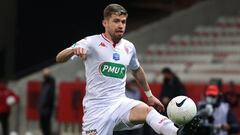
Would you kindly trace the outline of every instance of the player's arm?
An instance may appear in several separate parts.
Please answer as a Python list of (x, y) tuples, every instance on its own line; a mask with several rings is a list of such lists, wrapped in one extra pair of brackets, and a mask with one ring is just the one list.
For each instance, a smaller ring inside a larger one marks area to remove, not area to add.
[(63, 50), (57, 54), (56, 59), (57, 62), (64, 62), (70, 59), (74, 54), (73, 48), (67, 48)]
[(132, 73), (134, 77), (138, 83), (144, 90), (145, 93), (148, 98), (148, 104), (155, 107), (160, 111), (164, 111), (164, 107), (160, 101), (154, 96), (153, 95), (146, 79), (146, 76), (144, 71), (142, 67), (140, 66), (138, 69), (134, 70), (132, 70)]
[(56, 57), (56, 61), (59, 62), (66, 62), (68, 60), (74, 55), (80, 56), (81, 59), (84, 60), (86, 59), (86, 51), (87, 53), (86, 49), (80, 47), (70, 48), (72, 47), (68, 48), (67, 48), (58, 53)]
[[(140, 86), (141, 84), (141, 86), (144, 90), (144, 91), (148, 93), (151, 92), (150, 88), (147, 82), (145, 73), (142, 67), (140, 66), (138, 69), (134, 70), (132, 70), (132, 74), (138, 83)], [(151, 94), (146, 95), (149, 97), (153, 95)]]

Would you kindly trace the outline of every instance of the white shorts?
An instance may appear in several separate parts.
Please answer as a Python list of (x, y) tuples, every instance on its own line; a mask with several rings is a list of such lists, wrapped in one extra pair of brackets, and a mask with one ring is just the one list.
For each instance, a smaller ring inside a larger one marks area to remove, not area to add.
[(143, 102), (125, 97), (123, 98), (122, 98), (117, 102), (104, 108), (95, 108), (87, 110), (84, 115), (83, 120), (83, 130), (82, 135), (112, 135), (114, 130), (118, 131), (121, 130), (125, 130), (134, 129), (138, 127), (143, 124), (136, 125), (132, 125), (134, 124), (130, 123), (128, 118), (130, 113), (130, 110), (137, 105)]

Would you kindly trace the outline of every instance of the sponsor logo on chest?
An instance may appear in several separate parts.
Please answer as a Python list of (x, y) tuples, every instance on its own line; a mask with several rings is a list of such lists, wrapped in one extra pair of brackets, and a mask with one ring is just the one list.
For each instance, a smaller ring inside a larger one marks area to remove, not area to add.
[(122, 64), (115, 63), (109, 62), (102, 62), (104, 63), (100, 64), (99, 69), (101, 74), (105, 76), (116, 78), (123, 79), (125, 77), (126, 71), (126, 67)]

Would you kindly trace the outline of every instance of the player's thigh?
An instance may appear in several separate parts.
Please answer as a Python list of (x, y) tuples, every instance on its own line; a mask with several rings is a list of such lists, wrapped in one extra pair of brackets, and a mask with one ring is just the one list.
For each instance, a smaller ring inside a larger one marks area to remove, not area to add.
[(144, 103), (142, 103), (138, 104), (138, 105), (134, 107), (130, 110), (129, 121), (134, 124), (140, 124), (145, 122), (146, 120), (146, 118), (148, 114), (153, 108), (154, 107), (151, 107)]

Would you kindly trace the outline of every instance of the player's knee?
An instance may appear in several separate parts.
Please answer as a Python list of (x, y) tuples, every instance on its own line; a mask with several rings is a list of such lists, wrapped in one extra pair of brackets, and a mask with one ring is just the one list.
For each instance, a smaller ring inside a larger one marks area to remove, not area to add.
[(146, 115), (155, 108), (152, 107), (152, 106), (145, 105), (143, 108), (143, 110), (142, 110), (144, 113)]
[(145, 106), (147, 107), (144, 107), (142, 115), (144, 117), (142, 117), (144, 121), (145, 121), (150, 111), (151, 112), (154, 108), (150, 106)]
[(147, 113), (148, 113), (154, 109), (152, 106), (148, 106), (147, 109)]
[(150, 106), (145, 106), (144, 108), (143, 106), (142, 113), (144, 116), (145, 117), (147, 117), (148, 114), (150, 114), (148, 113), (154, 109), (154, 108)]
[(142, 103), (144, 104), (139, 104), (139, 105), (134, 107), (131, 111), (130, 116), (130, 121), (132, 122), (136, 122), (137, 120), (138, 125), (140, 121), (140, 123), (144, 122), (149, 112), (154, 109), (154, 108), (147, 105), (148, 104)]

